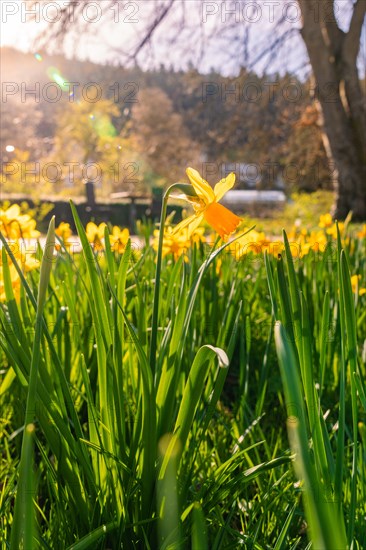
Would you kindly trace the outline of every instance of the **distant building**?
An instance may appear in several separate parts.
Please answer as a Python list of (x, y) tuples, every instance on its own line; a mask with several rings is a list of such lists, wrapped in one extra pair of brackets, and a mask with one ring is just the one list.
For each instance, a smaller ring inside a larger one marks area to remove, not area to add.
[(242, 213), (246, 212), (254, 215), (263, 216), (276, 209), (282, 209), (286, 203), (286, 196), (284, 192), (279, 190), (232, 190), (227, 192), (220, 202), (236, 213)]
[(208, 162), (206, 156), (202, 156), (202, 166), (201, 173), (204, 178), (211, 182), (217, 181), (225, 177), (233, 171), (236, 175), (236, 181), (235, 188), (240, 189), (259, 190), (264, 189), (285, 190), (285, 183), (282, 176), (280, 168), (278, 163), (243, 163), (239, 162), (223, 163)]
[(237, 176), (236, 184), (236, 188), (243, 189), (284, 189), (285, 185), (284, 181), (278, 170), (278, 164), (273, 164), (269, 163), (265, 164), (255, 163), (224, 163), (221, 165), (222, 177), (233, 171)]

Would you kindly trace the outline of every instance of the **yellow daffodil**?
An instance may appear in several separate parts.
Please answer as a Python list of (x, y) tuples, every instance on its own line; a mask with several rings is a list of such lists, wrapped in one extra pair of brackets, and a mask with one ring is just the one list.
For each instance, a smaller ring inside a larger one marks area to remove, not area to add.
[(223, 239), (234, 232), (237, 227), (241, 222), (241, 219), (221, 204), (219, 202), (226, 192), (232, 188), (235, 182), (235, 174), (231, 173), (225, 178), (218, 182), (213, 189), (200, 175), (197, 171), (192, 168), (188, 168), (186, 172), (197, 196), (193, 197), (185, 197), (193, 206), (195, 213), (182, 221), (173, 229), (174, 235), (186, 228), (188, 232), (189, 237), (204, 219)]
[(112, 230), (112, 234), (110, 236), (110, 241), (112, 250), (117, 253), (122, 254), (124, 253), (127, 243), (130, 237), (129, 230), (126, 228), (122, 230), (118, 226), (114, 226)]
[(220, 258), (219, 257), (216, 261), (216, 263), (215, 272), (218, 277), (221, 277), (222, 275), (222, 259)]
[[(190, 236), (189, 236), (187, 228), (183, 228), (181, 231), (177, 232), (169, 226), (165, 228), (162, 251), (162, 256), (164, 257), (171, 253), (176, 261), (183, 254), (185, 261), (189, 261), (186, 255), (187, 251), (193, 243), (198, 243), (203, 241), (204, 228), (196, 228)], [(154, 239), (152, 245), (154, 250), (158, 251), (159, 230), (154, 230)]]
[(239, 260), (246, 255), (250, 253), (256, 254), (260, 254), (266, 249), (268, 249), (270, 242), (265, 236), (264, 232), (258, 232), (253, 230), (238, 239), (233, 242), (230, 246), (230, 250), (234, 257)]
[[(36, 244), (32, 245), (28, 245), (21, 239), (17, 241), (13, 241), (8, 243), (10, 249), (18, 265), (21, 267), (24, 272), (32, 270), (39, 267), (40, 264), (38, 259), (36, 258), (37, 246)], [(13, 265), (12, 261), (10, 257), (8, 257), (9, 266)], [(2, 256), (0, 253), (0, 267), (2, 267)]]
[[(72, 231), (69, 223), (61, 222), (57, 228), (55, 230), (56, 235), (60, 237), (66, 247), (69, 243), (69, 240), (72, 235)], [(56, 250), (60, 250), (60, 246), (57, 242), (55, 246)]]
[(359, 275), (355, 275), (351, 276), (351, 284), (353, 293), (355, 293), (356, 294), (358, 290), (359, 297), (365, 294), (366, 292), (366, 288), (359, 288), (359, 281), (361, 280), (361, 276)]
[(301, 228), (294, 226), (287, 234), (288, 239), (289, 241), (304, 242), (306, 241), (308, 234), (308, 232), (306, 228)]
[(192, 242), (198, 244), (202, 242), (205, 242), (204, 233), (205, 233), (205, 229), (203, 227), (199, 227), (191, 234), (190, 238)]
[(6, 209), (0, 209), (0, 230), (6, 238), (10, 240), (25, 239), (37, 238), (40, 236), (40, 232), (36, 230), (36, 221), (27, 214), (21, 214), (20, 205), (15, 204)]
[[(335, 223), (334, 223), (326, 229), (326, 233), (336, 240), (337, 237), (337, 228)], [(342, 222), (338, 222), (338, 226), (340, 234), (342, 234), (344, 227), (345, 224)]]
[(361, 239), (365, 239), (366, 237), (366, 224), (364, 224), (359, 232), (357, 232), (357, 237), (359, 237)]
[[(167, 227), (164, 232), (164, 236), (162, 250), (162, 257), (164, 257), (171, 253), (174, 257), (174, 260), (176, 260), (183, 254), (185, 255), (190, 245), (190, 241), (187, 237), (187, 231), (184, 230), (179, 232), (173, 231), (171, 227)], [(158, 248), (159, 234), (159, 230), (154, 230), (154, 236), (153, 247), (156, 251)]]
[[(13, 290), (15, 297), (17, 301), (19, 300), (21, 283), (20, 278), (15, 267), (12, 263), (10, 266), (9, 264), (9, 269)], [(0, 302), (6, 301), (5, 286), (4, 281), (3, 268), (4, 267), (0, 266)]]
[(86, 227), (86, 234), (88, 241), (92, 244), (95, 251), (102, 251), (104, 248), (103, 242), (104, 236), (104, 232), (106, 225), (103, 221), (98, 227), (94, 222), (89, 222)]
[(308, 254), (311, 250), (314, 252), (324, 252), (327, 246), (328, 242), (327, 238), (324, 231), (312, 231), (304, 240), (300, 241), (302, 255)]
[(321, 215), (320, 216), (319, 222), (318, 225), (320, 228), (327, 228), (331, 226), (332, 226), (333, 222), (332, 217), (328, 212), (327, 214)]
[[(35, 257), (35, 250), (31, 250), (26, 247), (23, 240), (18, 240), (18, 241), (9, 243), (12, 252), (18, 264), (22, 268), (23, 274), (39, 267), (40, 263)], [(9, 256), (8, 259), (9, 269), (12, 286), (16, 300), (19, 301), (20, 297), (21, 280), (15, 266)], [(3, 269), (2, 256), (0, 253), (0, 302), (6, 301)]]
[(55, 232), (66, 244), (72, 235), (72, 231), (69, 223), (61, 222), (57, 228), (56, 227)]

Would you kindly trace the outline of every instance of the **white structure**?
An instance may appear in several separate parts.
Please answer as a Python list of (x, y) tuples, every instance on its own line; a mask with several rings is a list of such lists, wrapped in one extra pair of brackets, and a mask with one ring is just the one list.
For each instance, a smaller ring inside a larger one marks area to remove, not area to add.
[(283, 207), (286, 202), (286, 196), (283, 191), (273, 190), (232, 190), (227, 192), (221, 201), (222, 204), (233, 210), (239, 211), (261, 206), (266, 207)]
[(220, 163), (208, 162), (203, 160), (200, 172), (204, 178), (210, 181), (218, 180), (226, 177), (229, 173), (234, 172), (236, 175), (236, 187), (247, 189), (264, 189), (266, 188), (278, 190), (284, 190), (285, 184), (282, 174), (277, 163), (243, 163), (239, 162), (225, 163)]

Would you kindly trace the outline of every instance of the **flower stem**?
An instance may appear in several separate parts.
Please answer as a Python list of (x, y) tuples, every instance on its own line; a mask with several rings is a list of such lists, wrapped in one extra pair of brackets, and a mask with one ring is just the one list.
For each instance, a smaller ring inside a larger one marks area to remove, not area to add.
[(155, 284), (153, 304), (150, 350), (150, 354), (149, 359), (151, 371), (155, 376), (156, 362), (157, 337), (158, 327), (158, 317), (159, 307), (160, 285), (161, 267), (162, 259), (162, 250), (164, 235), (164, 230), (167, 207), (168, 198), (171, 187), (164, 193), (162, 204), (160, 222), (156, 269), (155, 274)]
[(153, 304), (152, 321), (150, 348), (149, 361), (152, 372), (155, 376), (156, 364), (157, 337), (158, 329), (159, 300), (160, 292), (160, 278), (161, 274), (162, 252), (164, 236), (164, 231), (168, 199), (170, 194), (174, 189), (178, 189), (189, 195), (196, 195), (191, 185), (179, 183), (173, 183), (166, 191), (163, 196), (160, 221), (156, 269), (155, 276), (155, 284)]

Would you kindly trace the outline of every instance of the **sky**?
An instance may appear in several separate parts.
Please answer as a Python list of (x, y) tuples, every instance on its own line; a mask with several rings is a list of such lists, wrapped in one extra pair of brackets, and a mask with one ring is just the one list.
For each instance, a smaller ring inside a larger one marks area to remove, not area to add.
[[(157, 66), (161, 63), (183, 70), (191, 63), (204, 73), (213, 68), (225, 75), (235, 74), (239, 65), (253, 67), (258, 72), (292, 72), (305, 77), (309, 71), (305, 47), (297, 31), (301, 26), (300, 12), (294, 0), (231, 0), (224, 2), (220, 0), (174, 0), (173, 9), (158, 30), (151, 47), (145, 50), (137, 60), (142, 67)], [(150, 0), (122, 0), (111, 10), (108, 0), (88, 1), (82, 11), (79, 24), (66, 39), (62, 52), (54, 39), (48, 41), (47, 46), (51, 53), (64, 53), (69, 57), (87, 58), (96, 63), (126, 64), (128, 55), (136, 46), (143, 36), (147, 24), (157, 15), (152, 10), (154, 3)], [(40, 46), (35, 40), (46, 28), (56, 29), (61, 7), (67, 6), (69, 0), (45, 1), (37, 2), (32, 12), (37, 21), (33, 21), (29, 3), (23, 0), (1, 0), (1, 44), (36, 53)], [(336, 0), (336, 17), (341, 27), (347, 31), (351, 11), (349, 0)], [(285, 31), (290, 36), (273, 57), (260, 55)], [(364, 73), (366, 64), (365, 32), (364, 28), (359, 65), (360, 71)], [(282, 18), (283, 22), (280, 33), (275, 25)], [(160, 5), (164, 6), (169, 0), (159, 0)]]

